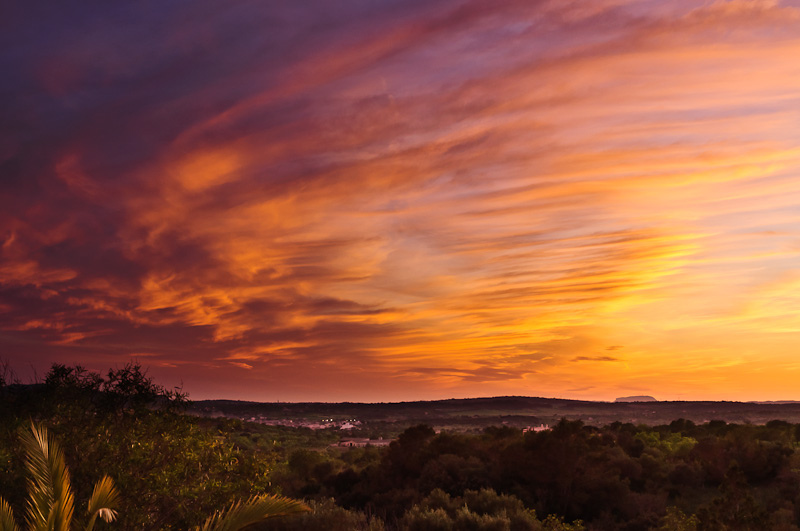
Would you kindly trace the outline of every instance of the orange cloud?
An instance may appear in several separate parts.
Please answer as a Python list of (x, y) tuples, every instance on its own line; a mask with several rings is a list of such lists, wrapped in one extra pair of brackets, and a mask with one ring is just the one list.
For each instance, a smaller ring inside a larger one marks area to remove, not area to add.
[[(37, 360), (63, 360), (83, 348), (97, 364), (145, 352), (166, 376), (186, 371), (187, 390), (268, 399), (385, 399), (514, 394), (607, 398), (638, 391), (664, 398), (783, 398), (793, 390), (788, 375), (800, 370), (790, 359), (798, 324), (793, 316), (800, 158), (798, 119), (800, 20), (797, 8), (774, 2), (727, 1), (699, 7), (672, 1), (649, 9), (631, 2), (501, 2), (489, 9), (478, 1), (454, 4), (443, 0), (417, 6), (368, 7), (343, 4), (335, 22), (316, 30), (314, 9), (274, 13), (293, 32), (262, 31), (273, 22), (255, 7), (238, 7), (213, 29), (194, 27), (172, 12), (153, 30), (159, 43), (129, 58), (109, 52), (98, 59), (106, 82), (93, 84), (86, 52), (115, 37), (124, 49), (138, 34), (114, 36), (96, 28), (60, 51), (81, 76), (50, 75), (35, 103), (55, 117), (37, 137), (34, 104), (15, 111), (22, 140), (0, 145), (0, 156), (14, 161), (19, 200), (3, 199), (0, 303), (16, 362), (27, 345), (36, 345)], [(219, 59), (202, 52), (207, 42), (220, 42)], [(625, 356), (597, 355), (623, 344)], [(142, 11), (138, 24), (149, 29), (150, 16)], [(18, 87), (34, 83), (18, 73)], [(241, 377), (245, 387), (225, 384)]]

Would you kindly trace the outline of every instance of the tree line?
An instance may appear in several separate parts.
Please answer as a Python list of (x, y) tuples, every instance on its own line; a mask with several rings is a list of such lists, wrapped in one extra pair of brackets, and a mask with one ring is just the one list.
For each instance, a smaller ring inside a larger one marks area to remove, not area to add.
[(117, 504), (118, 519), (109, 525), (99, 521), (97, 528), (173, 530), (197, 527), (208, 515), (237, 501), (271, 493), (305, 500), (314, 511), (293, 518), (277, 519), (251, 528), (278, 531), (305, 530), (424, 531), (477, 530), (520, 531), (553, 530), (653, 530), (800, 529), (800, 458), (795, 451), (800, 440), (800, 426), (776, 419), (764, 425), (730, 424), (719, 420), (700, 424), (680, 419), (655, 427), (616, 422), (600, 428), (564, 419), (548, 431), (525, 433), (512, 427), (489, 427), (478, 433), (435, 432), (430, 426), (418, 425), (405, 430), (388, 448), (339, 448), (331, 445), (338, 438), (334, 432), (258, 425), (227, 419), (205, 419), (184, 414), (187, 397), (178, 390), (167, 390), (153, 383), (141, 367), (134, 364), (100, 375), (75, 366), (54, 365), (40, 384), (23, 386), (0, 380), (0, 494), (15, 511), (24, 511), (26, 491), (25, 451), (18, 436), (33, 421), (47, 427), (61, 443), (71, 475), (76, 504), (90, 500), (95, 480), (108, 473), (122, 494)]

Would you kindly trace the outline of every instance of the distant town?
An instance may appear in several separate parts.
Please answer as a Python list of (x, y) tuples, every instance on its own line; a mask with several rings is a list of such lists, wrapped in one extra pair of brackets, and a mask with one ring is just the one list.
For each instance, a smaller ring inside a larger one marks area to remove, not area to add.
[(415, 424), (427, 424), (437, 430), (477, 432), (488, 426), (506, 426), (531, 431), (537, 431), (554, 425), (563, 418), (599, 427), (616, 422), (650, 425), (668, 424), (677, 418), (703, 424), (712, 420), (752, 424), (763, 424), (777, 417), (792, 422), (800, 422), (800, 404), (796, 402), (779, 402), (765, 403), (720, 401), (716, 402), (660, 401), (649, 395), (618, 397), (614, 402), (600, 402), (520, 396), (390, 403), (263, 403), (228, 400), (207, 400), (193, 402), (188, 412), (198, 416), (231, 418), (266, 425), (336, 431), (351, 433), (353, 437), (387, 437)]

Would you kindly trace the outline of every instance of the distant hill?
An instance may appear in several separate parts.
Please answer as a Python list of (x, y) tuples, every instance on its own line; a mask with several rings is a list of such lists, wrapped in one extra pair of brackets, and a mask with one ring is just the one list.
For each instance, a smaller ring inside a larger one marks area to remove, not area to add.
[(619, 403), (622, 402), (658, 402), (654, 397), (647, 395), (640, 395), (636, 396), (620, 397), (615, 399), (615, 402)]
[(651, 425), (668, 424), (677, 419), (687, 419), (699, 424), (714, 420), (736, 423), (764, 424), (771, 420), (782, 420), (800, 424), (800, 403), (763, 403), (718, 401), (657, 401), (651, 396), (627, 397), (627, 401), (605, 402), (514, 396), (501, 397), (389, 403), (266, 403), (225, 400), (205, 400), (193, 402), (189, 408), (190, 413), (201, 416), (222, 416), (267, 423), (287, 419), (319, 422), (331, 419), (340, 421), (355, 419), (367, 425), (393, 425), (399, 429), (422, 422), (440, 429), (473, 430), (492, 425), (502, 425), (518, 427), (553, 425), (561, 419), (580, 420), (589, 425), (602, 426), (616, 422)]

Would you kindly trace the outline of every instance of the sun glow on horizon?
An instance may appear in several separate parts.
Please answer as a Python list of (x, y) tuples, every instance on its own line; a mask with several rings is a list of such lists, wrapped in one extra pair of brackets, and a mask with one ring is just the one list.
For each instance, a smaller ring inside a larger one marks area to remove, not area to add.
[[(182, 381), (194, 398), (381, 401), (522, 394), (609, 400), (643, 393), (661, 399), (798, 400), (800, 325), (800, 217), (800, 9), (795, 2), (729, 0), (706, 4), (629, 2), (498, 2), (490, 9), (473, 0), (438, 0), (417, 5), (314, 2), (300, 9), (200, 1), (213, 23), (201, 24), (187, 14), (188, 6), (172, 5), (157, 17), (143, 5), (129, 10), (126, 31), (111, 32), (82, 10), (71, 28), (15, 5), (16, 27), (5, 26), (20, 52), (3, 54), (9, 123), (19, 124), (0, 138), (0, 160), (6, 177), (0, 198), (0, 355), (20, 370), (76, 361), (98, 371), (140, 357), (164, 383)], [(97, 9), (115, 17), (121, 7), (113, 2)], [(41, 41), (40, 25), (53, 29)]]

